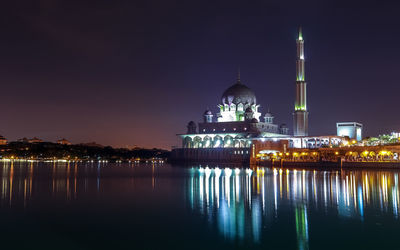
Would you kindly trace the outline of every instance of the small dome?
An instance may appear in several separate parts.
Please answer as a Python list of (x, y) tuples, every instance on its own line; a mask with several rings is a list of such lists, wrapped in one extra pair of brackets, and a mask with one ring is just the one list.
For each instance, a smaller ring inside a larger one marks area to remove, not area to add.
[(250, 122), (253, 123), (258, 123), (258, 120), (256, 118), (252, 118)]
[(223, 94), (222, 97), (222, 103), (225, 104), (232, 104), (232, 103), (236, 105), (240, 103), (245, 104), (255, 104), (256, 102), (256, 98), (254, 92), (249, 88), (238, 80), (237, 83), (228, 88)]
[(273, 115), (269, 112), (267, 112), (264, 117), (273, 117)]
[(204, 115), (212, 115), (212, 112), (210, 110), (206, 110), (204, 113)]

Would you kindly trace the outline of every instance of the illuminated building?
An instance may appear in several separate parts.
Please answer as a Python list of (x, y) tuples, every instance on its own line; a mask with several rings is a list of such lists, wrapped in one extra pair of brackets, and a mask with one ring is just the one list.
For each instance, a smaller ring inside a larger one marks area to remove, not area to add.
[(300, 27), (298, 38), (296, 42), (297, 44), (297, 49), (296, 72), (296, 89), (295, 106), (295, 110), (293, 114), (294, 130), (294, 136), (308, 136), (308, 120), (307, 101), (305, 75), (305, 69), (304, 46), (304, 40), (303, 40), (301, 28)]
[(29, 143), (42, 143), (43, 141), (43, 140), (36, 137), (33, 138), (28, 140)]
[(241, 81), (239, 71), (236, 83), (224, 91), (221, 99), (221, 103), (217, 105), (219, 109), (216, 113), (207, 109), (203, 115), (203, 122), (196, 124), (193, 120), (188, 123), (186, 133), (177, 135), (181, 138), (182, 144), (172, 150), (172, 159), (190, 161), (247, 162), (252, 154), (253, 159), (257, 153), (254, 149), (260, 150), (286, 151), (287, 148), (315, 148), (337, 146), (341, 144), (343, 138), (339, 136), (308, 136), (308, 115), (306, 97), (304, 42), (300, 28), (297, 41), (296, 84), (295, 110), (293, 114), (294, 120), (294, 127), (293, 136), (289, 134), (289, 130), (285, 124), (278, 125), (274, 121), (274, 116), (268, 111), (263, 117), (254, 92)]
[[(219, 106), (219, 111), (215, 116), (211, 110), (206, 110), (203, 115), (203, 122), (198, 123), (198, 127), (194, 121), (190, 121), (187, 126), (187, 133), (178, 135), (182, 138), (182, 146), (179, 159), (185, 155), (187, 156), (183, 158), (192, 157), (195, 159), (209, 160), (217, 158), (220, 159), (242, 160), (249, 157), (250, 146), (254, 138), (284, 138), (288, 137), (288, 129), (285, 124), (278, 125), (274, 123), (274, 117), (269, 111), (262, 117), (253, 91), (241, 82), (239, 73), (236, 83), (230, 87), (223, 93)], [(173, 153), (179, 153), (177, 148)]]
[(36, 137), (34, 137), (30, 139), (29, 139), (25, 137), (23, 138), (18, 140), (19, 142), (30, 143), (41, 143), (44, 141)]
[(66, 145), (71, 145), (71, 142), (65, 139), (66, 138), (61, 138), (63, 139), (57, 140), (58, 145), (59, 144)]
[(4, 137), (0, 135), (0, 145), (6, 145), (7, 143), (7, 139)]
[(356, 139), (357, 141), (361, 141), (362, 139), (362, 130), (363, 126), (361, 123), (353, 122), (340, 122), (336, 124), (337, 128), (337, 135), (340, 136), (346, 136), (350, 138), (351, 139)]

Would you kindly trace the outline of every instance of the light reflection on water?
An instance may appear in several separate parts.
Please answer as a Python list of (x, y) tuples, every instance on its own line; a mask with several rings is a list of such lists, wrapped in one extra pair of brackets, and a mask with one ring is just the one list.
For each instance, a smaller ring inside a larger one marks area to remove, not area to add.
[(261, 241), (263, 228), (268, 227), (279, 219), (280, 209), (293, 214), (298, 249), (309, 249), (309, 216), (310, 210), (324, 212), (334, 210), (339, 219), (355, 219), (362, 222), (366, 216), (365, 210), (369, 208), (374, 211), (379, 210), (381, 214), (392, 214), (394, 219), (398, 219), (399, 209), (399, 196), (398, 173), (389, 171), (316, 171), (274, 168), (233, 169), (205, 168), (191, 168), (191, 177), (187, 184), (188, 198), (191, 208), (207, 217), (210, 223), (218, 224), (218, 231), (226, 238), (233, 241), (250, 240), (256, 243)]
[[(321, 236), (320, 231), (331, 234), (332, 239), (349, 235), (366, 249), (369, 243), (363, 244), (364, 239), (376, 244), (382, 244), (382, 237), (375, 240), (377, 230), (384, 230), (385, 241), (391, 232), (399, 228), (399, 198), (398, 171), (318, 171), (298, 169), (270, 168), (192, 168), (172, 167), (168, 165), (101, 164), (53, 163), (26, 163), (0, 162), (0, 212), (14, 212), (20, 216), (20, 207), (32, 212), (38, 207), (47, 211), (54, 211), (53, 202), (59, 202), (62, 206), (57, 208), (55, 217), (50, 213), (46, 219), (65, 218), (67, 222), (59, 221), (59, 232), (74, 218), (80, 218), (75, 222), (84, 227), (94, 222), (87, 219), (86, 206), (102, 216), (112, 218), (111, 224), (97, 224), (107, 237), (96, 245), (96, 249), (103, 249), (105, 243), (115, 244), (111, 241), (127, 230), (120, 226), (127, 225), (129, 235), (141, 235), (136, 240), (144, 246), (148, 245), (147, 237), (153, 238), (152, 234), (159, 223), (181, 223), (167, 228), (172, 232), (158, 231), (158, 235), (164, 234), (165, 239), (177, 237), (177, 231), (173, 231), (173, 226), (181, 228), (193, 238), (182, 246), (182, 241), (169, 246), (184, 249), (196, 244), (201, 248), (205, 247), (223, 249), (229, 249), (233, 247), (287, 249), (319, 249), (323, 248), (335, 249), (337, 245), (322, 245), (318, 241)], [(141, 219), (152, 226), (145, 230), (136, 224)], [(358, 237), (353, 229), (368, 233), (367, 237), (362, 236)], [(387, 244), (395, 241), (397, 236), (393, 234)], [(73, 215), (67, 213), (72, 208), (78, 213)], [(197, 221), (204, 218), (206, 227)], [(122, 228), (113, 235), (110, 227), (115, 231), (118, 227)], [(351, 245), (346, 244), (343, 249), (352, 249)], [(156, 245), (152, 248), (160, 249), (165, 245)], [(7, 213), (0, 213), (1, 217), (3, 221)], [(69, 204), (68, 209), (61, 209), (65, 204)], [(379, 227), (378, 223), (385, 223), (385, 227)]]

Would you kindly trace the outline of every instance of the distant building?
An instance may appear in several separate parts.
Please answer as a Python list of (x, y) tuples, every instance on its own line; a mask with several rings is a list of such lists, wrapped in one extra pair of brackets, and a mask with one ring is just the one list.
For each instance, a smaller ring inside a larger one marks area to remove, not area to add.
[(59, 140), (57, 140), (58, 145), (59, 144), (64, 145), (71, 145), (71, 142), (64, 138), (63, 138)]
[(363, 126), (361, 123), (355, 122), (340, 122), (336, 124), (337, 128), (337, 135), (340, 136), (347, 136), (351, 139), (356, 139), (357, 141), (361, 141), (362, 139), (362, 130)]
[(81, 143), (80, 145), (84, 146), (93, 147), (97, 147), (104, 148), (104, 146), (95, 142), (90, 142), (88, 143)]
[(28, 143), (28, 138), (24, 137), (24, 138), (19, 139), (16, 141), (21, 142)]
[(0, 145), (6, 145), (7, 143), (7, 139), (4, 137), (0, 135)]
[(36, 137), (34, 137), (28, 140), (29, 143), (41, 143), (44, 141)]
[(36, 137), (34, 137), (30, 139), (29, 139), (25, 137), (17, 140), (19, 141), (17, 142), (32, 143), (41, 143), (44, 141)]
[(391, 135), (393, 138), (400, 138), (400, 132), (392, 132)]

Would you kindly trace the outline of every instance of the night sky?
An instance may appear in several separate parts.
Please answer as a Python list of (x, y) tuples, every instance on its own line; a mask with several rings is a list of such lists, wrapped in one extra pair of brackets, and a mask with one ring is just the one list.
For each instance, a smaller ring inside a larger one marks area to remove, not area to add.
[(394, 1), (251, 1), (136, 1), (128, 0), (60, 1), (54, 0), (34, 1), (16, 0), (2, 2), (0, 21), (1, 28), (0, 43), (0, 134), (11, 140), (35, 136), (51, 142), (64, 137), (75, 143), (95, 141), (103, 145), (157, 147), (168, 148), (178, 144), (175, 134), (185, 132), (188, 120), (201, 121), (204, 110), (209, 107), (215, 113), (223, 91), (235, 82), (237, 69), (240, 65), (242, 82), (255, 91), (263, 116), (269, 107), (277, 123), (287, 123), (292, 132), (292, 114), (294, 107), (296, 42), (297, 28), (302, 25), (305, 44), (310, 135), (335, 134), (337, 121), (356, 121), (364, 123), (364, 136), (372, 136), (400, 129), (400, 118), (397, 102), (400, 88), (400, 5)]

